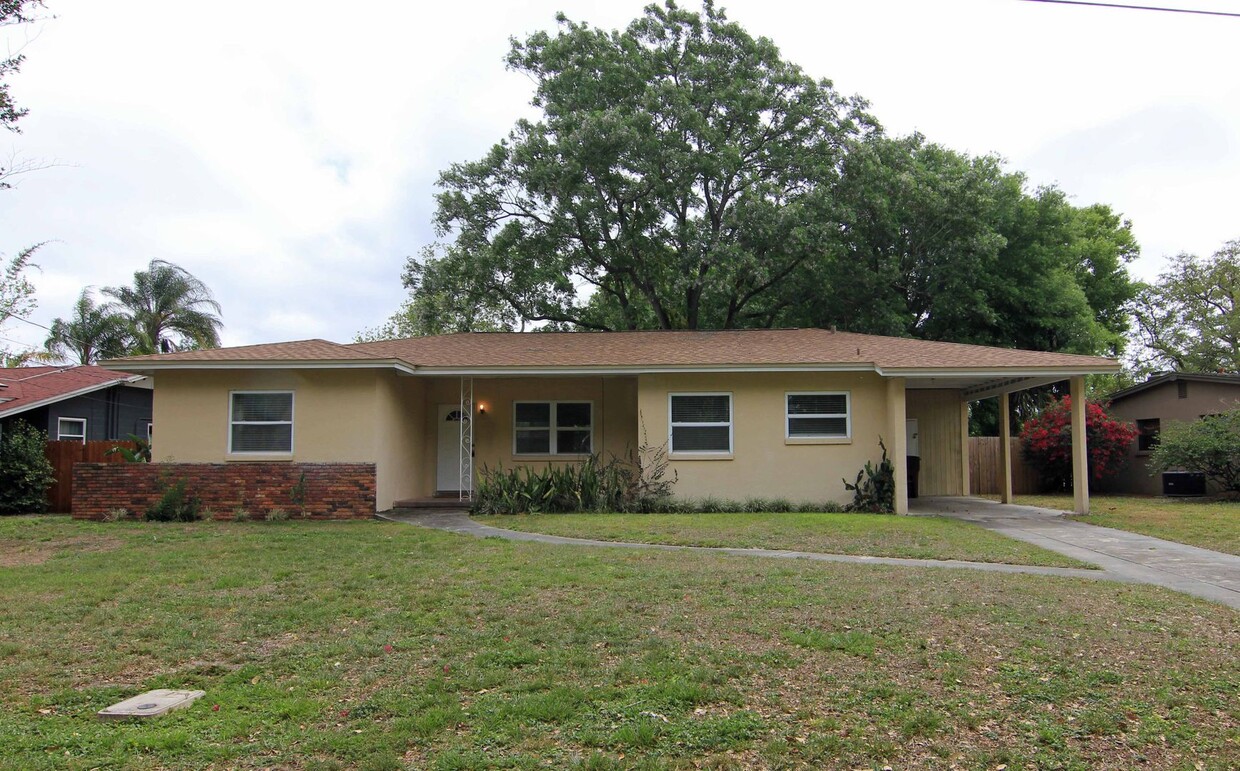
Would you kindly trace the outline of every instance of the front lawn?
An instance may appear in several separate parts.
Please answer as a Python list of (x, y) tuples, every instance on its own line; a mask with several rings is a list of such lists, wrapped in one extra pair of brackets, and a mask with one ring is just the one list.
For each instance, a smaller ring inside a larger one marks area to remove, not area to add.
[[(1240, 555), (1240, 502), (1207, 502), (1169, 498), (1105, 496), (1091, 496), (1090, 514), (1071, 518), (1084, 522), (1134, 532), (1232, 554)], [(1071, 496), (1020, 496), (1015, 500), (1019, 504), (1072, 511), (1073, 503)]]
[(599, 540), (701, 546), (779, 549), (826, 553), (922, 559), (957, 560), (1087, 568), (1094, 566), (991, 532), (974, 524), (946, 518), (842, 513), (725, 513), (721, 514), (553, 514), (481, 517), (477, 521), (501, 528)]
[[(697, 553), (635, 552), (478, 539), (394, 523), (305, 523), (89, 524), (57, 518), (0, 519), (0, 542), (8, 557), (0, 573), (0, 768), (534, 768), (791, 768), (914, 767), (1029, 768), (1234, 767), (1240, 760), (1240, 619), (1234, 611), (1157, 588), (1042, 576), (767, 560)], [(100, 722), (93, 712), (138, 692), (159, 687), (205, 689), (207, 697), (188, 709), (148, 723)]]

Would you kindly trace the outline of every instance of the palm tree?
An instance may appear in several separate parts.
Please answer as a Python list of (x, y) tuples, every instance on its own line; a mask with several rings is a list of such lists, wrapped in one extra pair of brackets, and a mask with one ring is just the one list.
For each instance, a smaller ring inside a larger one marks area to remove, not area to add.
[(134, 354), (163, 353), (185, 348), (210, 348), (219, 346), (220, 307), (207, 286), (183, 268), (162, 260), (151, 260), (148, 270), (135, 272), (132, 287), (104, 287), (103, 293), (115, 299), (107, 307), (125, 315), (129, 322), (133, 339), (130, 352)]
[(75, 305), (71, 319), (56, 318), (51, 324), (45, 346), (47, 352), (60, 360), (76, 359), (81, 365), (90, 365), (101, 359), (115, 358), (125, 355), (129, 347), (128, 320), (105, 305), (97, 305), (92, 297), (89, 287), (83, 290)]

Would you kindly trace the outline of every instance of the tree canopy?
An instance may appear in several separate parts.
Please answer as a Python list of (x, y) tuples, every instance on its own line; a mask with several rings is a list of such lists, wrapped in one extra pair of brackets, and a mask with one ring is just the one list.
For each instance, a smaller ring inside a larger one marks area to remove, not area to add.
[(1196, 372), (1240, 371), (1240, 309), (1236, 306), (1240, 292), (1240, 240), (1232, 240), (1207, 258), (1182, 253), (1172, 258), (1170, 268), (1161, 274), (1154, 284), (1143, 287), (1133, 307), (1137, 321), (1138, 341), (1142, 347), (1133, 354), (1137, 369), (1147, 374), (1161, 370)]
[(69, 319), (57, 318), (52, 322), (45, 345), (48, 353), (62, 360), (74, 360), (81, 365), (91, 365), (102, 359), (116, 358), (125, 355), (129, 349), (132, 336), (126, 319), (106, 306), (97, 304), (88, 288), (82, 291)]
[(127, 350), (131, 354), (161, 353), (188, 348), (210, 348), (219, 346), (220, 308), (211, 291), (203, 282), (179, 266), (163, 260), (152, 260), (146, 270), (134, 272), (132, 286), (105, 287), (102, 292), (115, 300), (104, 307), (107, 311), (120, 314), (127, 320), (132, 340)]
[(753, 37), (708, 1), (699, 14), (670, 4), (650, 6), (623, 31), (604, 32), (559, 16), (559, 30), (513, 41), (507, 66), (533, 79), (538, 120), (523, 120), (480, 161), (454, 164), (440, 176), (435, 223), (444, 243), (408, 260), (403, 278), (411, 297), (388, 324), (368, 337), (533, 326), (569, 329), (722, 328), (765, 326), (837, 326), (851, 331), (1091, 353), (1117, 352), (1123, 348), (1133, 287), (1125, 267), (1138, 251), (1128, 223), (1104, 205), (1077, 207), (1053, 186), (1031, 190), (1023, 175), (1006, 170), (1000, 158), (962, 154), (917, 136), (887, 137), (860, 98), (840, 96), (828, 80), (816, 80), (783, 58), (772, 41)]
[[(19, 131), (17, 121), (27, 113), (26, 109), (17, 107), (11, 97), (7, 77), (18, 72), (25, 56), (19, 53), (0, 60), (0, 125), (11, 131)], [(34, 10), (43, 6), (42, 0), (0, 0), (0, 27), (29, 23), (33, 19)]]
[(405, 273), (417, 291), (455, 298), (462, 308), (506, 306), (521, 319), (595, 329), (734, 327), (767, 322), (778, 309), (774, 290), (802, 265), (829, 250), (839, 218), (831, 190), (848, 142), (872, 130), (861, 99), (840, 97), (827, 80), (815, 80), (781, 57), (772, 41), (751, 36), (708, 2), (701, 15), (669, 5), (651, 6), (623, 32), (605, 32), (561, 17), (559, 34), (537, 33), (513, 45), (507, 65), (533, 78), (542, 120), (521, 122), (480, 161), (455, 164), (441, 175), (436, 223), (441, 233), (455, 238), (439, 257)]

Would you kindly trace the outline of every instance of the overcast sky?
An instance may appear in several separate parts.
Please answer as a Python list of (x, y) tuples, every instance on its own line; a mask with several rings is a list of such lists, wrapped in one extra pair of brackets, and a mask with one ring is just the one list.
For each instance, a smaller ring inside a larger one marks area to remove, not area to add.
[[(59, 164), (25, 176), (17, 188), (0, 194), (0, 252), (10, 255), (26, 244), (50, 241), (38, 255), (36, 323), (67, 315), (81, 287), (124, 284), (154, 257), (176, 262), (207, 282), (223, 307), (225, 345), (318, 337), (344, 342), (391, 315), (405, 295), (399, 279), (404, 260), (434, 239), (431, 223), (435, 175), (453, 162), (476, 160), (523, 115), (532, 115), (530, 80), (503, 67), (509, 37), (552, 28), (556, 11), (610, 30), (638, 16), (644, 2), (547, 0), (433, 3), (285, 0), (208, 3), (46, 0), (53, 18), (6, 34), (7, 46), (24, 51), (28, 62), (11, 81), (14, 98), (30, 111), (19, 135), (0, 135), (0, 153)], [(841, 93), (863, 95), (889, 133), (922, 132), (932, 140), (969, 153), (998, 153), (1037, 183), (1057, 183), (1078, 205), (1105, 202), (1131, 220), (1144, 254), (1132, 269), (1140, 279), (1156, 277), (1168, 255), (1184, 251), (1207, 254), (1240, 234), (1240, 47), (1240, 19), (1061, 6), (1012, 0), (887, 0), (798, 2), (739, 0), (720, 4), (752, 33), (770, 37), (812, 76), (831, 78)], [(9, 341), (41, 346), (43, 330), (11, 322), (0, 334)], [(1240, 12), (1237, 0), (1166, 0), (1158, 4)]]

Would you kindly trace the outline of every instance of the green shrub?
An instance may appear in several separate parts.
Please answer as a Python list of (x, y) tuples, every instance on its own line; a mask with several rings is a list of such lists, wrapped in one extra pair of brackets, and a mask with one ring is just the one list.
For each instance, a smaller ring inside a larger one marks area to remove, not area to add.
[(1201, 472), (1228, 491), (1240, 491), (1240, 408), (1219, 414), (1206, 416), (1195, 422), (1174, 422), (1162, 427), (1158, 441), (1151, 454), (1148, 466), (1151, 471), (1181, 470)]
[(848, 511), (876, 513), (894, 513), (895, 489), (895, 468), (888, 456), (886, 447), (880, 437), (879, 443), (882, 450), (882, 459), (876, 468), (869, 460), (863, 469), (859, 471), (855, 481), (851, 484), (844, 480), (846, 490), (854, 492), (854, 501), (847, 507)]
[(0, 514), (40, 513), (46, 511), (48, 505), (47, 490), (55, 480), (52, 466), (45, 453), (47, 438), (45, 433), (36, 429), (25, 421), (17, 420), (6, 429), (0, 442)]
[(297, 482), (290, 488), (290, 500), (298, 509), (302, 517), (306, 517), (307, 515), (305, 504), (306, 504), (308, 487), (305, 472), (302, 471)]
[(173, 522), (193, 522), (199, 519), (200, 502), (198, 498), (188, 494), (186, 489), (187, 485), (185, 479), (179, 479), (166, 487), (160, 500), (148, 507), (145, 518), (150, 521)]
[(580, 512), (651, 512), (663, 510), (671, 500), (671, 488), (675, 480), (664, 479), (668, 464), (665, 449), (643, 447), (626, 458), (612, 456), (608, 461), (594, 454), (579, 463), (561, 466), (549, 466), (540, 470), (527, 466), (511, 469), (482, 467), (472, 507), (474, 514), (502, 514)]
[(266, 522), (284, 522), (289, 520), (289, 514), (286, 510), (277, 507), (270, 510), (266, 513), (265, 518)]
[(243, 507), (236, 507), (232, 513), (233, 521), (240, 522), (249, 521), (251, 517), (250, 512)]
[(150, 463), (152, 459), (151, 446), (149, 441), (134, 434), (127, 434), (127, 441), (134, 443), (134, 448), (118, 445), (111, 448), (106, 452), (104, 456), (121, 455), (125, 462), (141, 462)]

